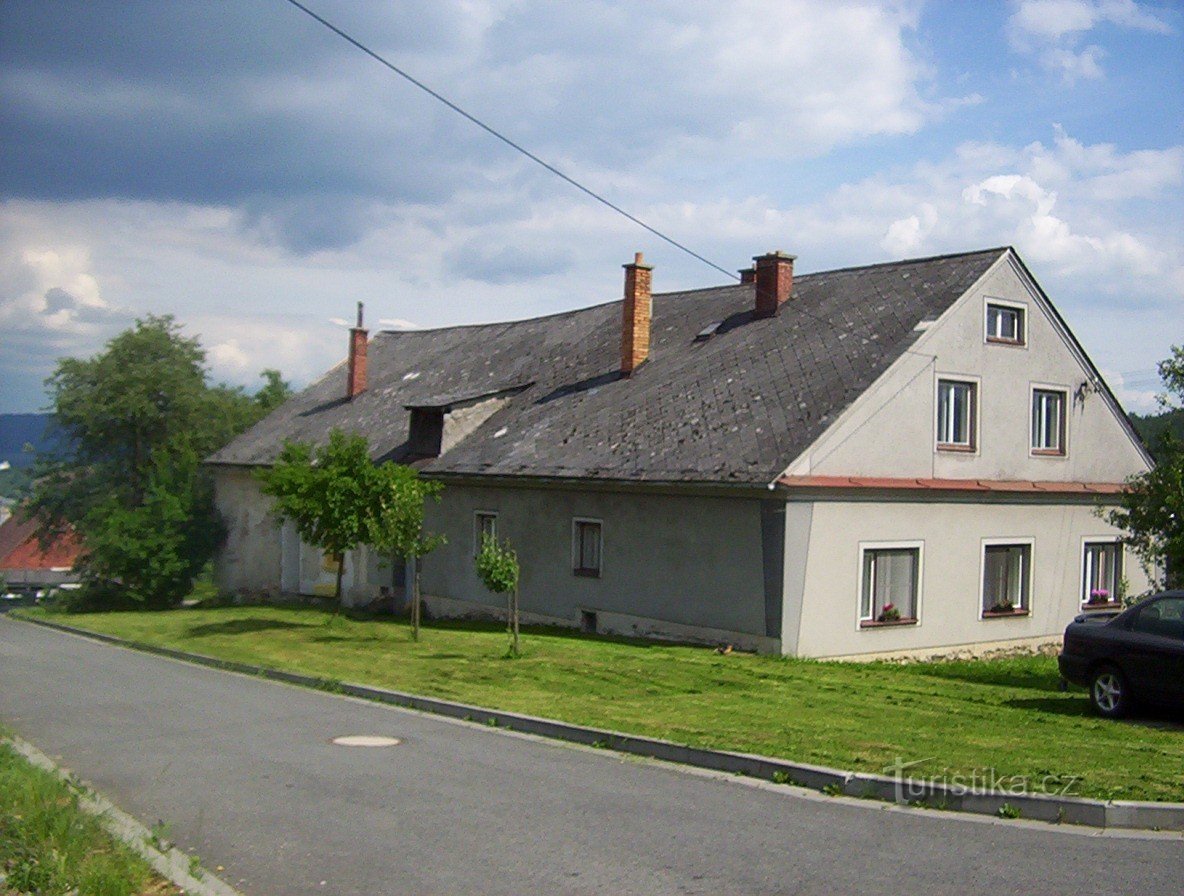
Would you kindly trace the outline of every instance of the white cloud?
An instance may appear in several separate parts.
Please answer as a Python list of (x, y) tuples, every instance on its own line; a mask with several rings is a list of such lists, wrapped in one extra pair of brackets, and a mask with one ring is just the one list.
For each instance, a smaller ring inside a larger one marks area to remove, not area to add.
[(1101, 62), (1106, 52), (1096, 44), (1080, 46), (1085, 35), (1104, 25), (1159, 34), (1171, 34), (1171, 26), (1163, 19), (1132, 0), (1013, 0), (1013, 12), (1007, 25), (1012, 46), (1019, 52), (1035, 56), (1044, 67), (1061, 74), (1067, 84), (1082, 79), (1101, 79), (1104, 75)]

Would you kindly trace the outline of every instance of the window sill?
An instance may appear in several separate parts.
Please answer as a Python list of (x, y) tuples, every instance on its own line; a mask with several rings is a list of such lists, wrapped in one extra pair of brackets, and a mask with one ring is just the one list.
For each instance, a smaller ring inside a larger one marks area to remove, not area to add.
[(600, 578), (600, 570), (594, 569), (582, 569), (578, 568), (573, 570), (573, 575), (580, 577), (595, 578)]
[(1018, 339), (1012, 339), (1000, 337), (994, 337), (988, 336), (985, 340), (988, 344), (1003, 345), (1017, 347), (1021, 347), (1026, 344), (1024, 340)]
[(976, 447), (973, 445), (966, 445), (951, 443), (937, 443), (936, 450), (940, 452), (946, 452), (968, 454), (972, 454), (976, 452)]
[(917, 624), (918, 620), (913, 617), (906, 617), (898, 620), (887, 621), (865, 620), (860, 620), (860, 628), (882, 628)]
[(1031, 456), (1036, 457), (1062, 458), (1066, 456), (1066, 452), (1058, 449), (1035, 449), (1035, 448), (1030, 451)]
[(1030, 610), (1021, 608), (1008, 611), (983, 611), (981, 619), (988, 619), (1016, 617), (1026, 617), (1030, 615)]

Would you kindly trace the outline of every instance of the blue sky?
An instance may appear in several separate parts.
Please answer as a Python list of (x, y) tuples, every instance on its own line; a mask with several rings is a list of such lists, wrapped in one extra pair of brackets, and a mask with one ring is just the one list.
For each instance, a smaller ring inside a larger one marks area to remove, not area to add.
[[(306, 0), (309, 6), (570, 174), (729, 270), (772, 248), (795, 252), (800, 272), (1014, 244), (1129, 409), (1154, 409), (1155, 365), (1184, 334), (1184, 4), (1122, 0), (1021, 0), (995, 3), (808, 0), (559, 4), (511, 0), (356, 3), (345, 0)], [(203, 341), (214, 377), (253, 388), (263, 367), (277, 367), (302, 386), (345, 355), (345, 323), (360, 299), (372, 328), (443, 325), (524, 317), (612, 300), (620, 294), (621, 265), (640, 249), (654, 266), (656, 291), (717, 284), (723, 278), (543, 172), (359, 53), (282, 0), (215, 2), (5, 2), (0, 19), (0, 411), (34, 411), (47, 403), (41, 384), (59, 356), (92, 354), (139, 315), (171, 312)]]

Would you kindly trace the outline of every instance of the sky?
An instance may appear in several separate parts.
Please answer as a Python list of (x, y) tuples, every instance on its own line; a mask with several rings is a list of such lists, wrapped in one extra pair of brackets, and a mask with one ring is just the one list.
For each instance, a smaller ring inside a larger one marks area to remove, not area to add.
[[(303, 2), (417, 78), (579, 181), (730, 272), (769, 250), (793, 252), (799, 273), (1013, 244), (1129, 411), (1155, 410), (1156, 363), (1184, 340), (1184, 3), (1084, 0), (846, 2), (842, 0), (652, 0), (646, 3), (465, 0)], [(170, 314), (203, 343), (212, 378), (255, 390), (268, 366), (302, 387), (344, 357), (356, 302), (364, 301), (369, 329), (431, 327), (529, 317), (619, 299), (623, 265), (639, 250), (653, 266), (655, 292), (719, 285), (725, 278), (541, 169), (366, 56), (284, 0), (31, 0), (4, 0), (0, 5), (0, 412), (36, 411), (49, 403), (43, 383), (60, 357), (87, 357), (146, 314)]]

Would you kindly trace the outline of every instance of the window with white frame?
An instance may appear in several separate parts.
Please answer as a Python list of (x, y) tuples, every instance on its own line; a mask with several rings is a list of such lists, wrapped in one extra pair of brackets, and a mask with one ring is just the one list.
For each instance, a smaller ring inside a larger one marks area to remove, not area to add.
[(1033, 453), (1040, 454), (1061, 455), (1065, 454), (1066, 423), (1065, 411), (1066, 405), (1066, 392), (1059, 390), (1037, 388), (1032, 391), (1031, 426), (1031, 446)]
[(1020, 613), (1028, 610), (1031, 572), (1031, 544), (1025, 543), (1008, 544), (989, 544), (984, 546), (982, 598), (983, 615), (996, 615)]
[(988, 302), (986, 309), (986, 341), (1017, 345), (1025, 344), (1024, 309), (1020, 307)]
[(862, 572), (861, 625), (916, 622), (920, 565), (920, 547), (903, 547), (866, 547), (862, 549)]
[(975, 446), (976, 398), (976, 386), (975, 382), (947, 379), (939, 379), (937, 393), (937, 444), (940, 449), (973, 450)]
[(1120, 585), (1123, 573), (1123, 546), (1121, 542), (1112, 541), (1102, 542), (1085, 542), (1084, 549), (1082, 589), (1082, 604), (1106, 604), (1120, 601)]
[(497, 511), (475, 511), (474, 516), (474, 555), (478, 554), (486, 537), (497, 538)]
[(600, 521), (576, 518), (573, 522), (572, 537), (573, 535), (572, 554), (573, 573), (578, 576), (599, 577), (601, 573), (602, 559), (602, 525)]

